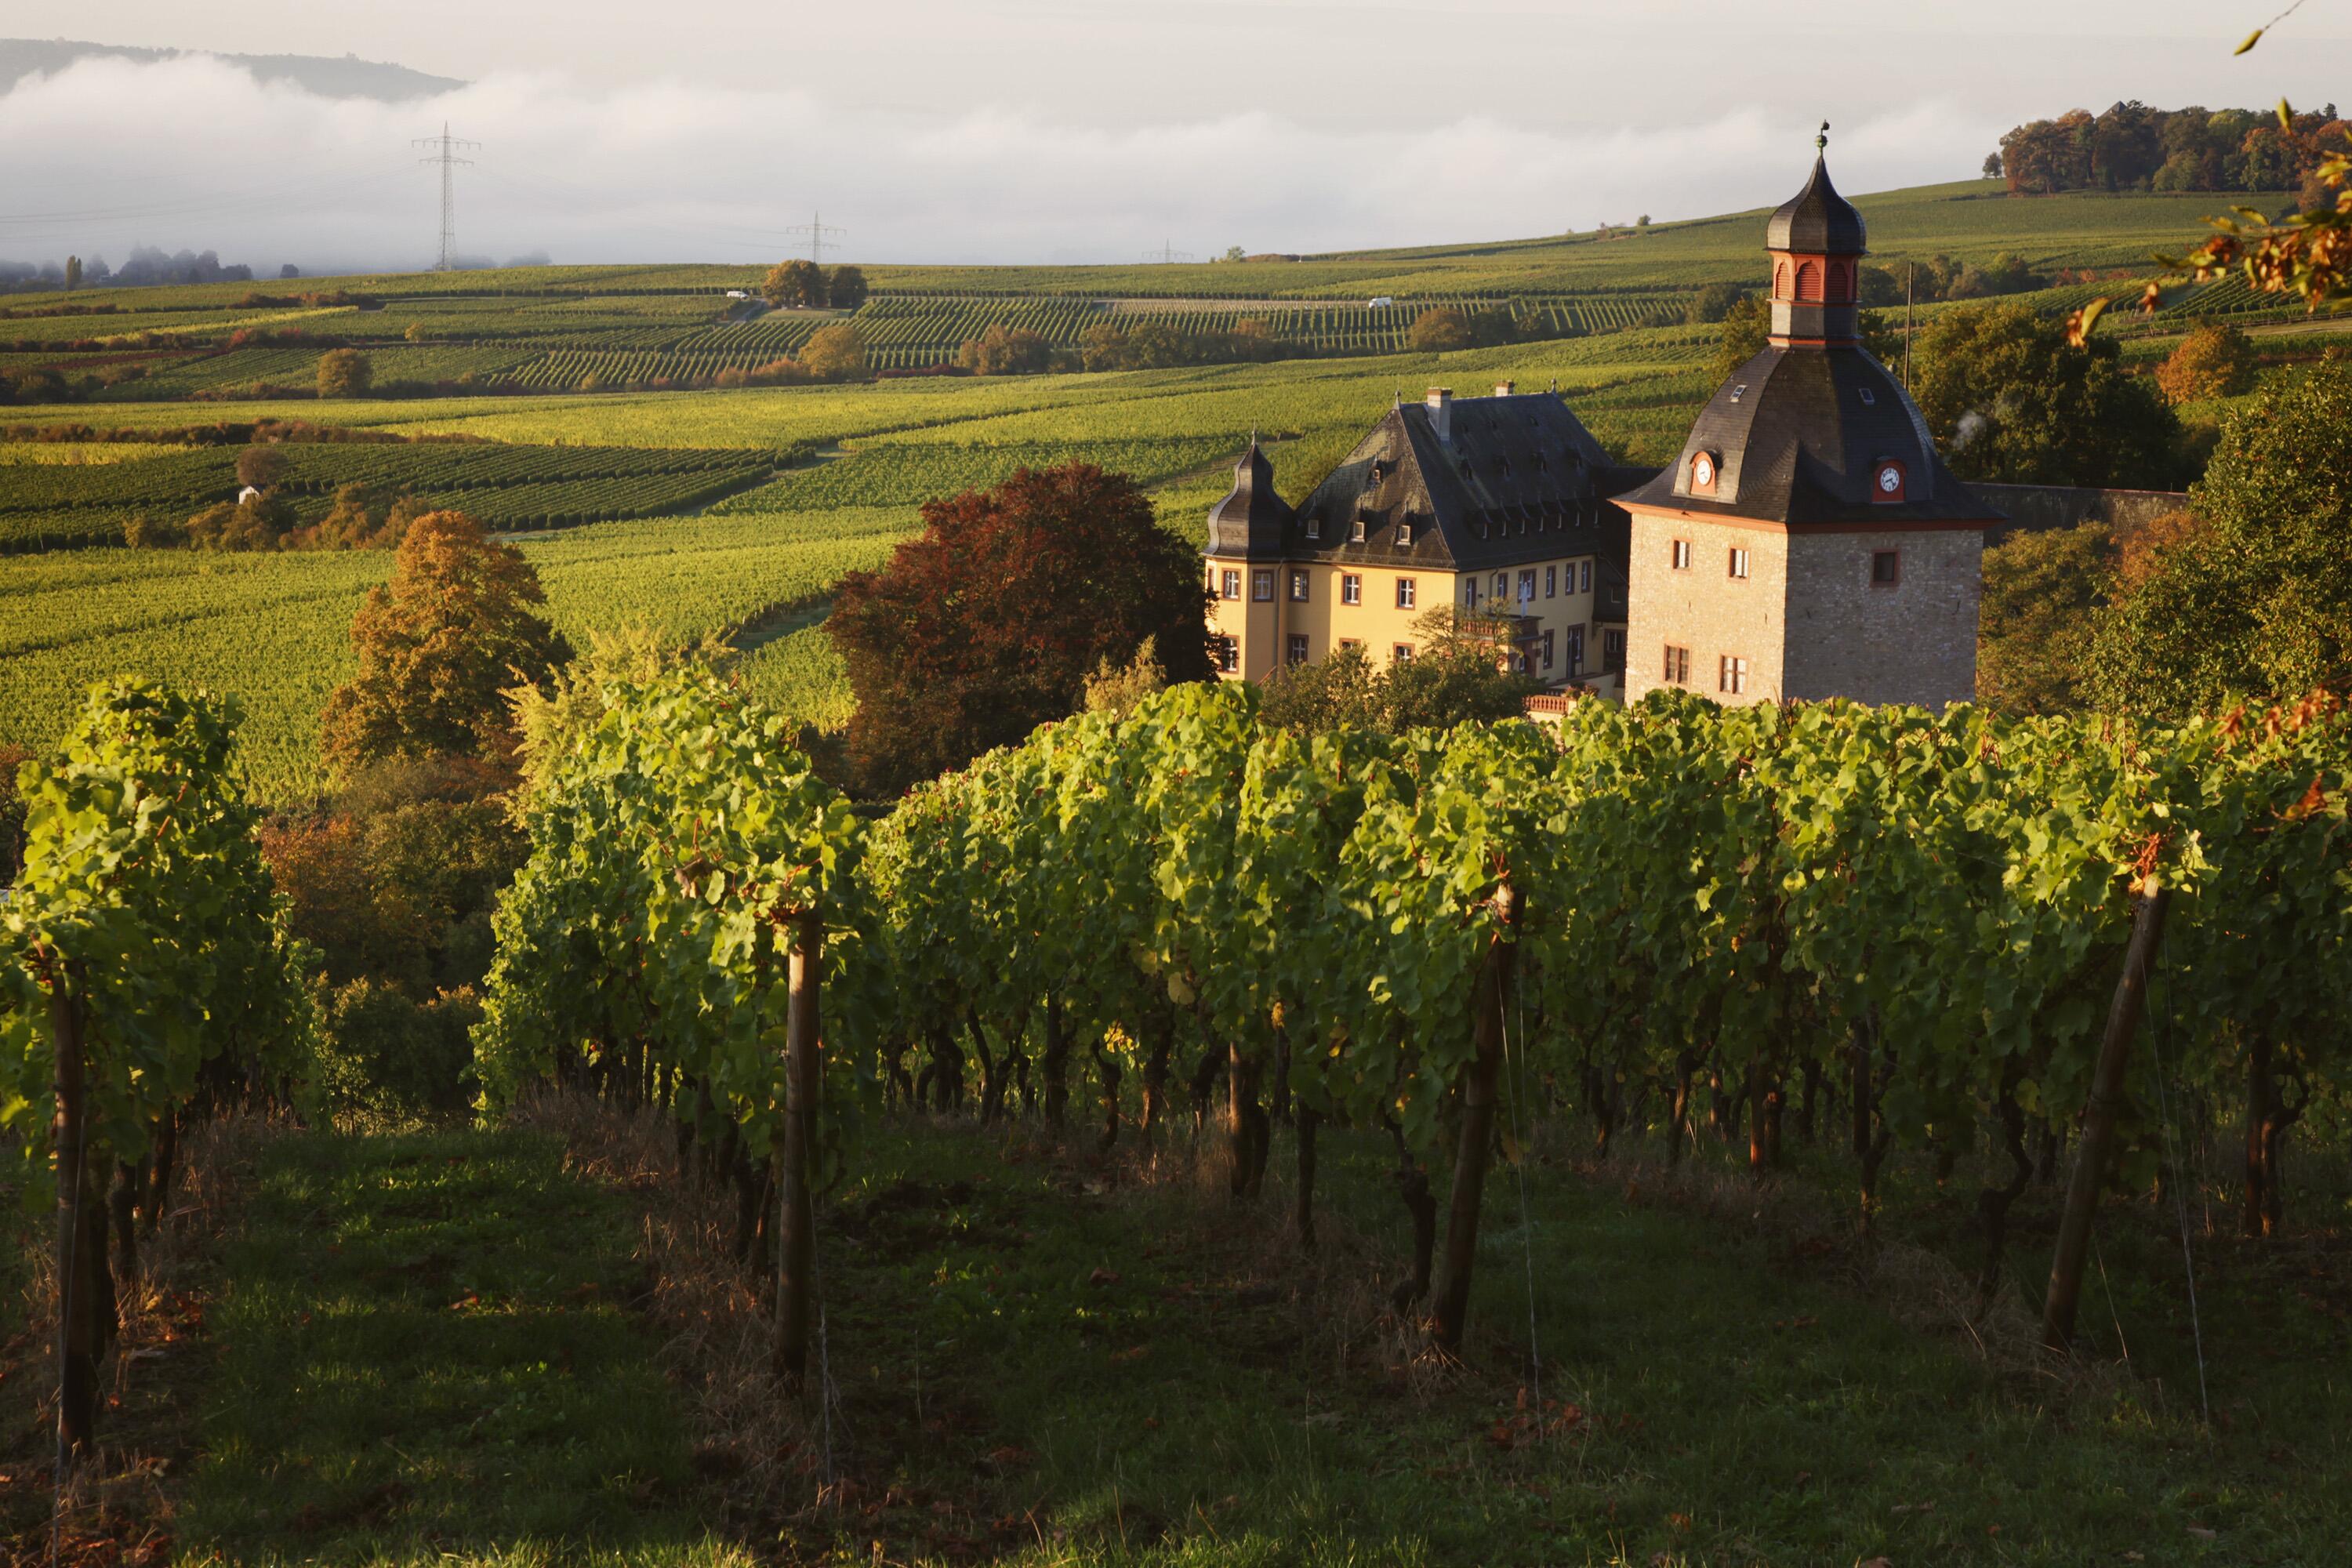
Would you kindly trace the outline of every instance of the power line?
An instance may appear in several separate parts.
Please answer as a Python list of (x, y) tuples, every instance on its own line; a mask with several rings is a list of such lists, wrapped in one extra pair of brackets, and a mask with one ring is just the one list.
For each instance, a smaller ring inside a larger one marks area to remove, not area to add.
[(471, 160), (455, 156), (456, 149), (479, 150), (480, 143), (451, 137), (446, 121), (440, 136), (412, 140), (412, 147), (436, 149), (433, 154), (418, 162), (441, 166), (441, 208), (438, 259), (434, 269), (446, 272), (456, 269), (454, 212), (454, 167), (460, 165), (471, 166)]
[(843, 228), (822, 224), (820, 213), (813, 212), (812, 222), (806, 225), (790, 226), (781, 232), (793, 237), (808, 239), (812, 262), (822, 266), (824, 252), (828, 243), (827, 237), (845, 237), (848, 231)]
[(1163, 241), (1163, 245), (1160, 249), (1142, 252), (1142, 260), (1148, 263), (1171, 264), (1181, 262), (1191, 262), (1196, 259), (1192, 253), (1175, 249), (1170, 242)]

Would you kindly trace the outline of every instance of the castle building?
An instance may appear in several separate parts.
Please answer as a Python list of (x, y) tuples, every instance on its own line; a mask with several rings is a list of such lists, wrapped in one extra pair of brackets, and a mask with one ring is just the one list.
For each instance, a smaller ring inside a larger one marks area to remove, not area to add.
[(1769, 345), (1733, 374), (1705, 405), (1675, 464), (1619, 500), (1630, 521), (1628, 700), (1661, 685), (1693, 688), (1727, 704), (1843, 696), (1870, 703), (1937, 706), (1973, 699), (1983, 531), (2004, 520), (1944, 466), (1916, 405), (1858, 340), (1858, 270), (1866, 238), (1863, 216), (1835, 192), (1822, 157), (1806, 187), (1772, 215), (1766, 233), (1771, 281)]
[(1205, 553), (1213, 645), (1225, 678), (1259, 679), (1354, 645), (1378, 668), (1415, 656), (1428, 612), (1452, 605), (1501, 616), (1515, 663), (1548, 685), (1621, 695), (1625, 659), (1627, 514), (1608, 497), (1644, 471), (1618, 468), (1556, 394), (1518, 395), (1506, 383), (1491, 397), (1456, 399), (1449, 389), (1433, 388), (1420, 404), (1399, 403), (1295, 510), (1276, 494), (1272, 466), (1255, 440), (1236, 468), (1233, 490), (1211, 510)]

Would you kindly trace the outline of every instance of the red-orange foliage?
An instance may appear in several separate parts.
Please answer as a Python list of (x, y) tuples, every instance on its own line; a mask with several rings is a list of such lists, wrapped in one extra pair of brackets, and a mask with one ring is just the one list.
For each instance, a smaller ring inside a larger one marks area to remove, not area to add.
[(1211, 679), (1201, 561), (1196, 550), (1159, 526), (1152, 506), (1130, 479), (1075, 462), (1051, 469), (1023, 469), (997, 488), (925, 503), (926, 532), (900, 546), (884, 572), (851, 574), (839, 586), (827, 628), (847, 664), (858, 705), (847, 736), (850, 759), (867, 788), (889, 794), (971, 760), (1080, 706), (1087, 676), (1105, 660), (1124, 668), (1150, 637), (1170, 681)]

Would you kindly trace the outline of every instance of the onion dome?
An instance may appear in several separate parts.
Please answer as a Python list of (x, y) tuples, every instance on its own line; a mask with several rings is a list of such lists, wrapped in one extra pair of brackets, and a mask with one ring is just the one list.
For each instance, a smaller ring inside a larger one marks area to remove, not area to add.
[(1774, 212), (1768, 225), (1767, 246), (1769, 250), (1819, 255), (1859, 256), (1866, 251), (1866, 226), (1861, 214), (1837, 193), (1827, 172), (1824, 155), (1818, 157), (1806, 187)]
[(1209, 513), (1206, 554), (1216, 557), (1277, 560), (1283, 555), (1286, 532), (1294, 512), (1276, 491), (1272, 467), (1254, 435), (1245, 453), (1235, 467), (1234, 488)]

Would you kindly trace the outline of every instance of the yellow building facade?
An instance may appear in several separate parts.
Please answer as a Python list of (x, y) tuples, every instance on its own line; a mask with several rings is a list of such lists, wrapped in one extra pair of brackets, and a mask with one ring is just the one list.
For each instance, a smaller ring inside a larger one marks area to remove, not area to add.
[(1605, 499), (1612, 483), (1624, 479), (1555, 395), (1517, 395), (1506, 384), (1491, 398), (1455, 400), (1448, 389), (1433, 389), (1421, 405), (1398, 404), (1300, 507), (1292, 510), (1276, 495), (1272, 467), (1255, 441), (1236, 468), (1234, 489), (1212, 510), (1205, 568), (1216, 654), (1226, 679), (1266, 680), (1286, 667), (1318, 661), (1344, 647), (1359, 646), (1376, 668), (1415, 656), (1424, 637), (1423, 617), (1449, 606), (1510, 616), (1518, 666), (1549, 687), (1622, 695), (1625, 649), (1625, 515)]

